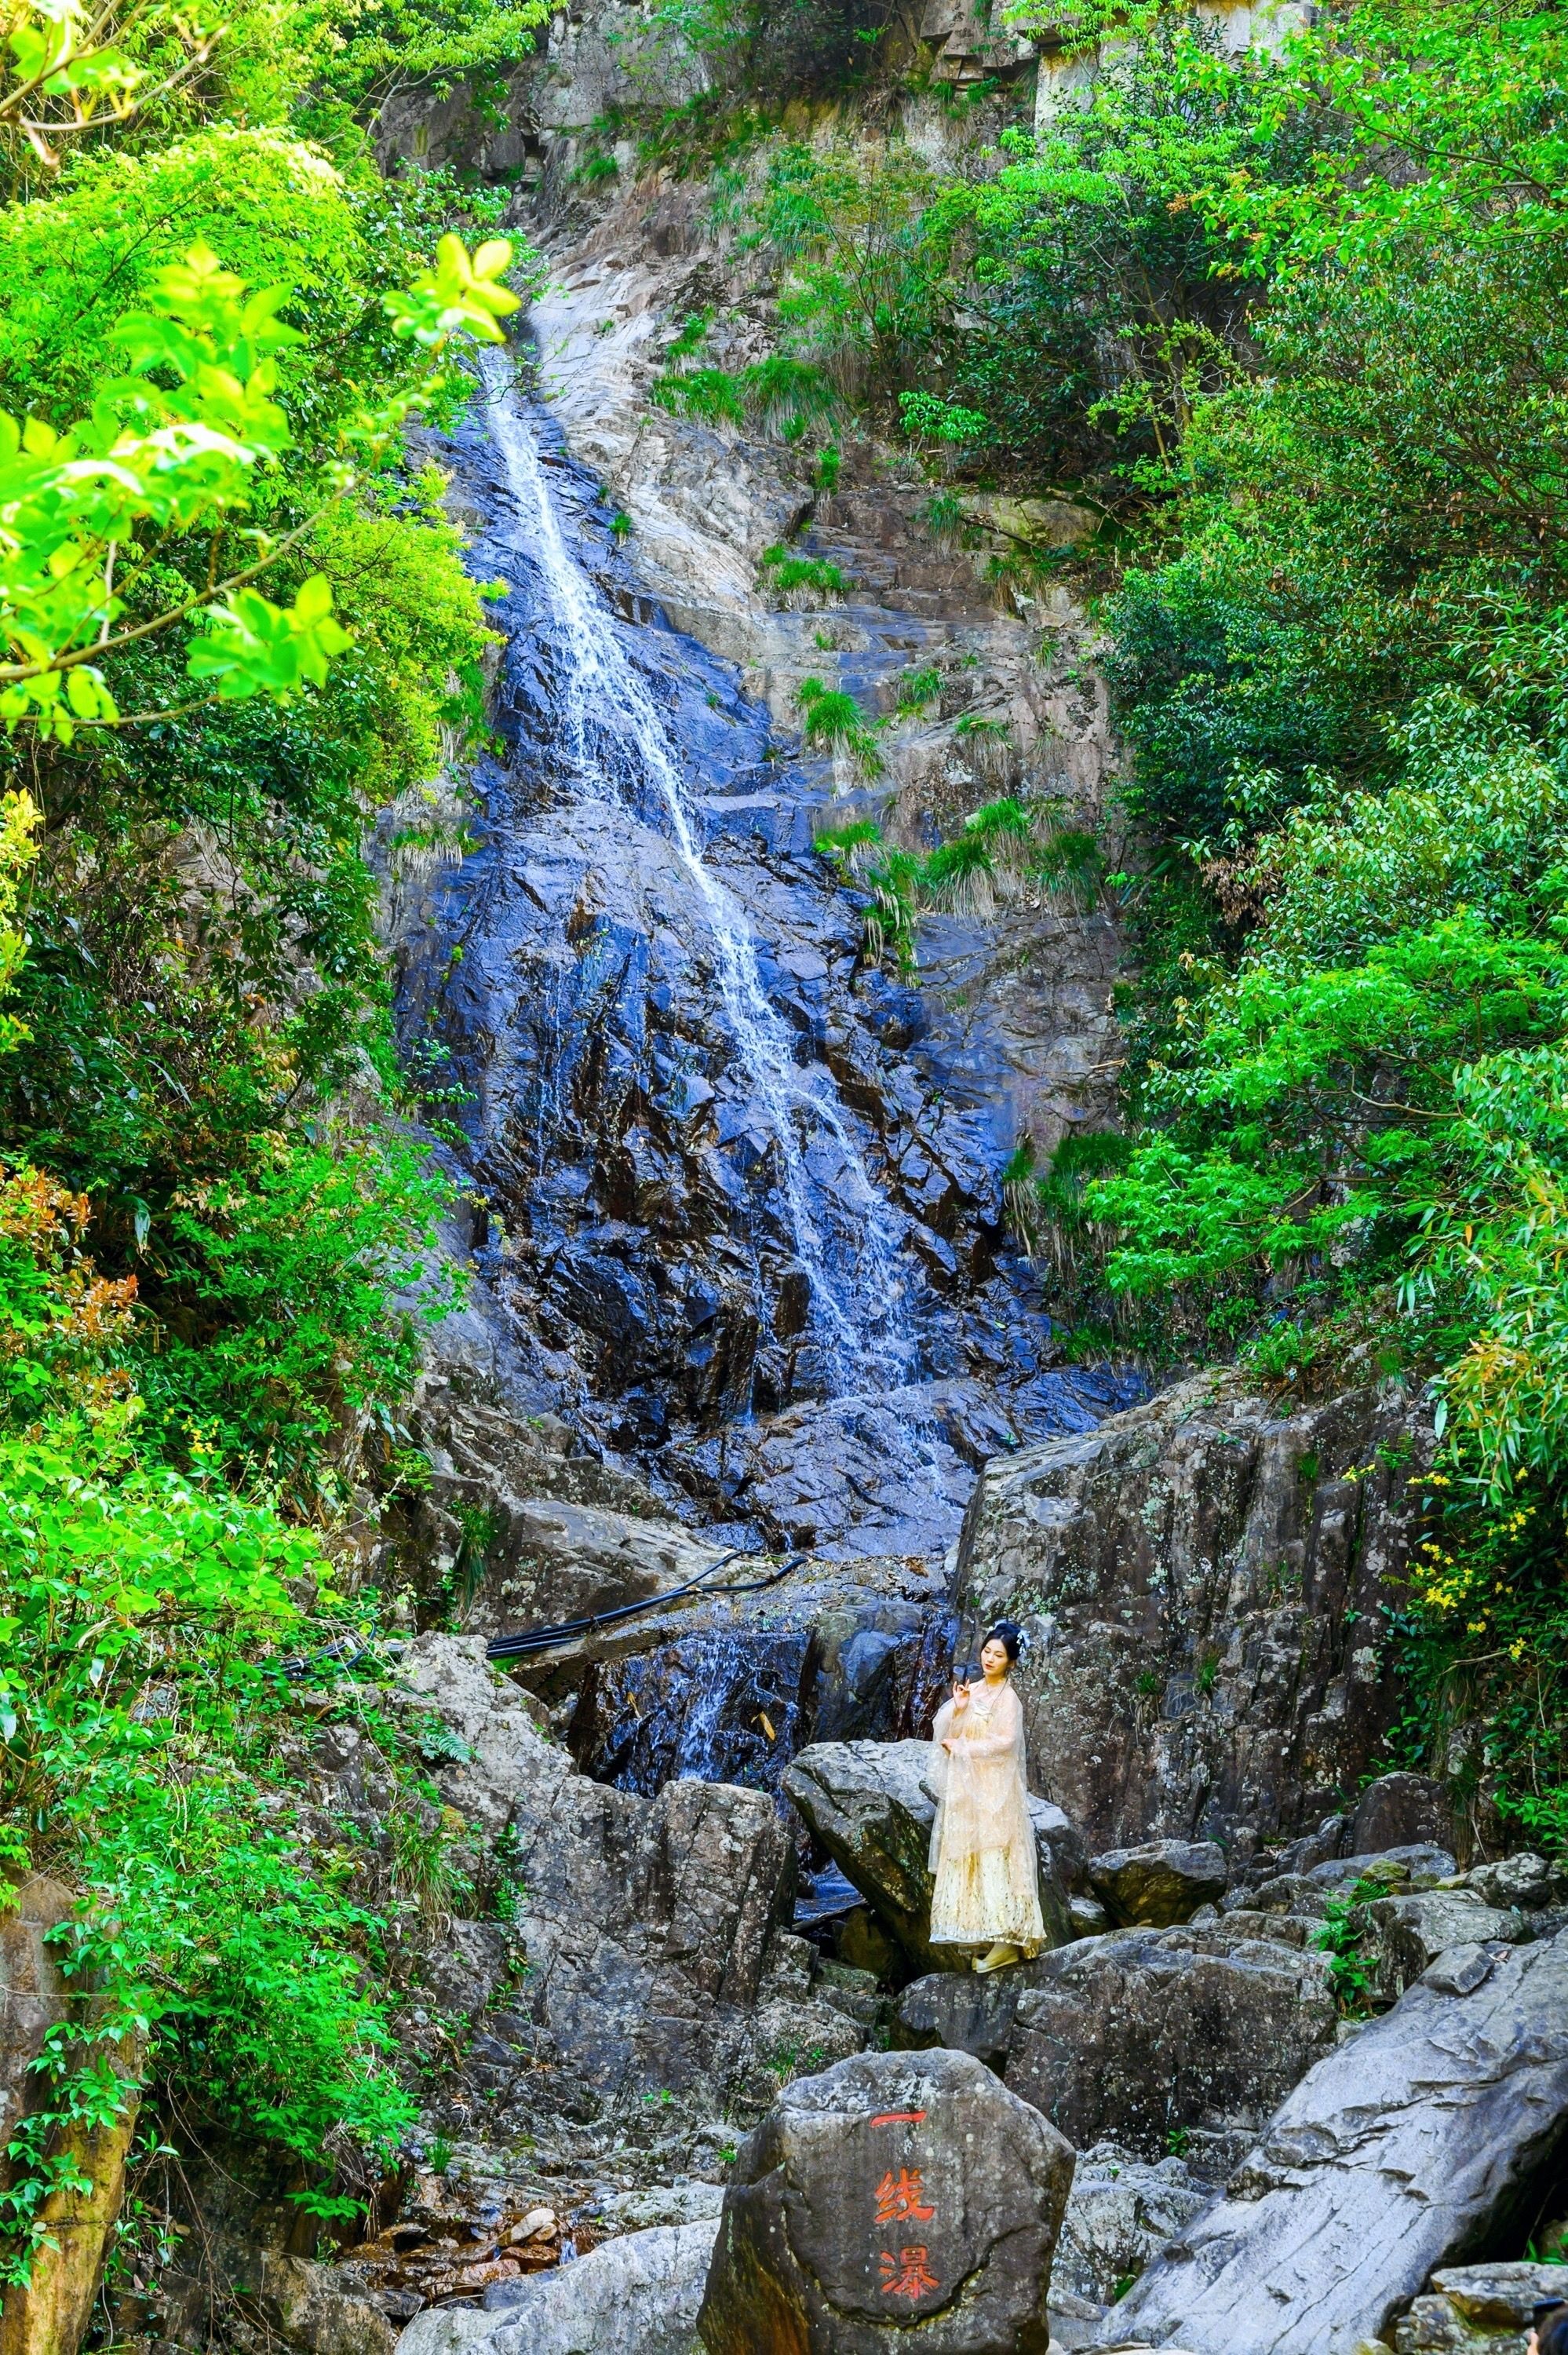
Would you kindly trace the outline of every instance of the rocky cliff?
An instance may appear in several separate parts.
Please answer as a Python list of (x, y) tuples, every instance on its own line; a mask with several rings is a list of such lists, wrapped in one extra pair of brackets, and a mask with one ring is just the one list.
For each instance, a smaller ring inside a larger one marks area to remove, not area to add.
[(1155, 1835), (1222, 1838), (1234, 1848), (1307, 1828), (1353, 1795), (1372, 1766), (1392, 1708), (1384, 1639), (1417, 1522), (1416, 1483), (1432, 1453), (1430, 1409), (1398, 1384), (1374, 1384), (1283, 1415), (1232, 1376), (1196, 1376), (1085, 1436), (1054, 1441), (992, 1463), (983, 1473), (962, 1534), (958, 1592), (976, 1625), (1011, 1616), (1030, 1637), (1021, 1674), (1033, 1767), (1040, 1786), (1107, 1847)]

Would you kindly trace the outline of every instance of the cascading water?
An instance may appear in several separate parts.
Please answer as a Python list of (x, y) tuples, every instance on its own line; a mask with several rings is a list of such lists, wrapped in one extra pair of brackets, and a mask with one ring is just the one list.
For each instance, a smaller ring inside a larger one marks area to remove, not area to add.
[(543, 412), (514, 394), (504, 357), (440, 449), (498, 629), (490, 746), (474, 763), (464, 857), (430, 868), (399, 901), (397, 1032), (411, 1068), (434, 1074), (455, 1111), (441, 1148), (475, 1209), (471, 1337), (481, 1393), (521, 1419), (560, 1415), (587, 1455), (649, 1484), (678, 1518), (694, 1505), (716, 1540), (887, 1561), (941, 1561), (985, 1457), (1099, 1420), (1127, 1391), (1107, 1370), (1061, 1367), (1036, 1279), (1004, 1234), (996, 1078), (1007, 1056), (983, 1020), (951, 1050), (927, 1045), (925, 993), (864, 957), (862, 913), (811, 849), (829, 782), (821, 765), (781, 748), (733, 666), (673, 624), (614, 533), (614, 509)]
[[(542, 466), (534, 429), (513, 388), (511, 359), (498, 354), (486, 361), (485, 386), (490, 429), (554, 611), (559, 747), (586, 788), (608, 789), (640, 808), (651, 799), (662, 812), (675, 849), (707, 912), (726, 1023), (756, 1106), (774, 1141), (796, 1253), (808, 1276), (834, 1391), (906, 1382), (916, 1373), (915, 1350), (903, 1316), (905, 1288), (900, 1224), (871, 1178), (831, 1077), (820, 1063), (800, 1064), (789, 1028), (768, 1001), (747, 917), (705, 863), (680, 763), (654, 698), (621, 644), (612, 612), (568, 549)], [(853, 1232), (830, 1235), (812, 1163), (819, 1155), (835, 1159), (836, 1192), (853, 1214)]]

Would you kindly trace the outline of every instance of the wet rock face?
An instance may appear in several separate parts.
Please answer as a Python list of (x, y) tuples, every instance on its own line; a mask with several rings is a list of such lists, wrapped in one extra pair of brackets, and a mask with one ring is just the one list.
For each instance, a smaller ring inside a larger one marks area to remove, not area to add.
[(1360, 1390), (1280, 1419), (1229, 1376), (1191, 1380), (1081, 1438), (1052, 1442), (987, 1468), (969, 1513), (961, 1547), (960, 1588), (984, 1620), (1007, 1614), (1023, 1625), (1027, 1647), (1017, 1676), (1024, 1704), (1032, 1777), (1100, 1843), (1223, 1838), (1240, 1864), (1256, 1838), (1300, 1829), (1353, 1790), (1383, 1731), (1390, 1701), (1374, 1640), (1413, 1536), (1410, 1476), (1431, 1445), (1423, 1416), (1398, 1388)]
[(1436, 2267), (1465, 2256), (1531, 2207), (1531, 2189), (1560, 2147), (1568, 2107), (1568, 1933), (1491, 1958), (1468, 1993), (1446, 1992), (1425, 1981), (1314, 2067), (1284, 2104), (1225, 2190), (1146, 2272), (1104, 2328), (1100, 2343), (1144, 2341), (1201, 2350), (1201, 2355), (1350, 2355), (1363, 2340), (1383, 2339)]
[(571, 1722), (573, 1753), (596, 1778), (652, 1796), (675, 1776), (715, 1777), (722, 1764), (724, 1779), (773, 1788), (797, 1743), (802, 1717), (810, 1706), (810, 1633), (794, 1628), (775, 1635), (765, 1629), (740, 1638), (726, 1633), (700, 1634), (591, 1674)]
[(1077, 1942), (1044, 1959), (1018, 2003), (1006, 2063), (1007, 2082), (1081, 2148), (1107, 2137), (1124, 2143), (1148, 2160), (1164, 2157), (1171, 2131), (1232, 2133), (1260, 2128), (1284, 2096), (1334, 2044), (1337, 2019), (1326, 1955), (1218, 1926), (1128, 1932)]
[(1046, 2307), (1051, 2268), (1075, 2158), (1061, 2137), (969, 2055), (943, 2052), (864, 2055), (789, 2087), (741, 2151), (726, 2197), (697, 2330), (707, 2355), (1045, 2355), (1050, 2335)]
[(571, 1720), (568, 1741), (578, 1764), (596, 1777), (652, 1796), (666, 1782), (683, 1774), (779, 1791), (785, 1769), (798, 1751), (820, 1738), (858, 1737), (881, 1742), (900, 1741), (929, 1724), (936, 1704), (946, 1695), (956, 1622), (943, 1605), (816, 1588), (749, 1623), (739, 1614), (622, 1659), (588, 1668)]
[[(916, 996), (860, 969), (861, 913), (811, 847), (832, 779), (778, 756), (767, 712), (739, 694), (734, 670), (665, 625), (609, 536), (610, 513), (545, 427), (546, 490), (581, 560), (618, 617), (607, 626), (662, 725), (705, 882), (683, 850), (671, 813), (634, 763), (623, 775), (562, 732), (563, 683), (577, 655), (553, 575), (501, 453), (476, 418), (444, 449), (480, 573), (508, 583), (494, 616), (508, 635), (494, 706), (504, 757), (480, 767), (478, 846), (459, 866), (435, 868), (395, 894), (401, 1039), (412, 1063), (445, 1056), (441, 1077), (471, 1092), (456, 1161), (487, 1204), (474, 1243), (485, 1305), (505, 1332), (507, 1362), (571, 1415), (594, 1449), (641, 1465), (663, 1494), (754, 1542), (939, 1554), (954, 1536), (980, 1461), (1054, 1431), (1089, 1428), (1127, 1386), (1050, 1367), (1053, 1348), (1033, 1281), (1005, 1243), (999, 1171), (1007, 1151), (988, 1088), (912, 1050), (925, 1024)], [(793, 1102), (831, 1107), (800, 1115), (794, 1174), (736, 1023), (766, 1030)], [(877, 1337), (859, 1375), (846, 1359), (831, 1297), (857, 1291)], [(719, 934), (725, 923), (745, 932), (763, 1012), (747, 1015)], [(867, 1179), (886, 1207), (867, 1221)]]

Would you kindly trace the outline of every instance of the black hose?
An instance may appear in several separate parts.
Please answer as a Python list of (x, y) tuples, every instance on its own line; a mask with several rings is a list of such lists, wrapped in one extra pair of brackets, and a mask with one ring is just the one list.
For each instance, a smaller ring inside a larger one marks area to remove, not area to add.
[(486, 1657), (493, 1661), (524, 1657), (553, 1649), (640, 1614), (662, 1607), (701, 1590), (721, 1598), (762, 1591), (780, 1582), (808, 1558), (799, 1553), (764, 1577), (716, 1589), (706, 1584), (717, 1572), (735, 1561), (758, 1559), (737, 1549), (720, 1557), (685, 1584), (605, 1612), (493, 1639), (486, 1646)]

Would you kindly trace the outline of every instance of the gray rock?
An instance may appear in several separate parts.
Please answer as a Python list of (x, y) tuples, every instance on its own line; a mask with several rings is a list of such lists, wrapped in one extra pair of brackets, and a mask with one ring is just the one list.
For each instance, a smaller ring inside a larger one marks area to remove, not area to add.
[(1454, 1859), (1447, 1852), (1426, 1846), (1414, 1846), (1372, 1858), (1361, 1857), (1329, 1859), (1308, 1870), (1280, 1875), (1227, 1893), (1222, 1908), (1228, 1914), (1242, 1910), (1323, 1919), (1330, 1901), (1346, 1898), (1359, 1889), (1367, 1900), (1380, 1889), (1390, 1892), (1433, 1888), (1453, 1874)]
[(1082, 2148), (1108, 2137), (1148, 2159), (1163, 2158), (1171, 2132), (1196, 2128), (1256, 2130), (1306, 2072), (1333, 2046), (1337, 2019), (1326, 1956), (1272, 1940), (1249, 1940), (1223, 1924), (1208, 1929), (1130, 1930), (1073, 1945), (1037, 1964), (1038, 1983), (1020, 1993), (1007, 2064), (1007, 2082)]
[(1335, 1882), (1324, 1883), (1305, 1873), (1281, 1874), (1247, 1889), (1232, 1889), (1222, 1902), (1221, 1919), (1292, 1916), (1322, 1922), (1330, 1900), (1340, 1892)]
[(938, 2047), (967, 2051), (997, 2070), (1004, 2070), (1020, 1998), (1038, 1980), (1041, 1964), (1024, 1963), (985, 1975), (948, 1971), (929, 1974), (913, 1981), (899, 1996), (895, 2011), (895, 2042), (906, 2049)]
[(1213, 1902), (1224, 1893), (1229, 1877), (1224, 1851), (1215, 1842), (1195, 1843), (1161, 1839), (1096, 1856), (1089, 1861), (1089, 1883), (1114, 1922), (1125, 1925), (1170, 1926), (1188, 1921), (1200, 1907)]
[(1416, 1524), (1412, 1474), (1431, 1446), (1426, 1409), (1396, 1386), (1366, 1387), (1282, 1417), (1233, 1377), (1207, 1374), (1176, 1385), (1086, 1434), (1048, 1441), (987, 1465), (964, 1524), (958, 1590), (982, 1620), (1009, 1614), (1022, 1625), (1027, 1646), (1018, 1671), (1032, 1772), (1101, 1849), (1161, 1837), (1187, 1839), (1294, 1834), (1319, 1821), (1371, 1764), (1388, 1720), (1393, 1693), (1374, 1647), (1346, 1641), (1346, 1625), (1371, 1627), (1396, 1589)]
[(1213, 2196), (1213, 2185), (1196, 2177), (1182, 2159), (1172, 2157), (1150, 2165), (1115, 2143), (1103, 2142), (1079, 2154), (1052, 2272), (1053, 2322), (1064, 2291), (1106, 2307), (1119, 2299), (1165, 2243), (1186, 2226)]
[(1451, 1849), (1454, 1843), (1453, 1810), (1445, 1785), (1432, 1778), (1404, 1771), (1379, 1777), (1365, 1787), (1355, 1808), (1344, 1853), (1354, 1858), (1422, 1843)]
[[(954, 1956), (931, 1945), (928, 1935), (933, 1880), (927, 1861), (937, 1804), (925, 1784), (931, 1758), (928, 1742), (817, 1743), (800, 1752), (783, 1774), (783, 1786), (812, 1833), (879, 1915), (912, 1961), (926, 1970), (953, 1966)], [(1033, 1796), (1029, 1806), (1035, 1837), (1042, 1909), (1049, 1944), (1063, 1945), (1072, 1934), (1067, 1892), (1082, 1870), (1082, 1843), (1062, 1810)]]
[[(789, 1838), (767, 1793), (692, 1781), (671, 1783), (652, 1801), (590, 1781), (535, 1726), (521, 1694), (484, 1663), (482, 1638), (425, 1635), (410, 1646), (398, 1669), (404, 1706), (436, 1711), (469, 1754), (435, 1769), (443, 1798), (503, 1854), (520, 1893), (511, 1931), (517, 1960), (527, 1964), (513, 2003), (550, 2052), (598, 2100), (655, 2090), (722, 2089), (750, 2060), (747, 2011), (756, 2000), (770, 1935), (792, 1900), (794, 1860)], [(526, 2078), (534, 2053), (518, 2046), (518, 2071)], [(511, 2031), (496, 2025), (493, 2041), (503, 2054)]]
[(722, 2210), (724, 2193), (721, 2184), (700, 2181), (674, 2185), (637, 2188), (610, 2195), (598, 2202), (593, 2213), (615, 2232), (622, 2235), (700, 2222), (716, 2222)]
[(1491, 1975), (1502, 1949), (1495, 1945), (1458, 1945), (1445, 1950), (1421, 1976), (1421, 1983), (1442, 1994), (1463, 1997), (1471, 1994)]
[(397, 2355), (468, 2355), (468, 2350), (485, 2350), (485, 2355), (696, 2355), (695, 2323), (717, 2227), (716, 2217), (681, 2224), (635, 2232), (605, 2242), (569, 2264), (490, 2289), (482, 2308), (434, 2308), (416, 2316), (397, 2340)]
[(1266, 1861), (1266, 1871), (1259, 1870), (1258, 1879), (1276, 1874), (1305, 1873), (1320, 1863), (1341, 1855), (1350, 1832), (1350, 1818), (1340, 1810), (1324, 1818), (1316, 1828), (1271, 1851)]
[(1061, 549), (1082, 545), (1093, 538), (1102, 519), (1097, 513), (1065, 499), (1021, 497), (994, 494), (974, 494), (962, 496), (959, 503), (965, 520), (1023, 545)]
[(1433, 2275), (1428, 2289), (1393, 2328), (1394, 2355), (1524, 2355), (1535, 2303), (1555, 2296), (1568, 2297), (1568, 2264), (1517, 2262), (1447, 2267)]
[(272, 2250), (252, 2252), (237, 2277), (245, 2285), (244, 2306), (248, 2319), (260, 2327), (259, 2342), (297, 2350), (297, 2355), (392, 2355), (397, 2330), (378, 2307), (334, 2277), (336, 2268)]
[[(726, 1550), (680, 1525), (635, 1476), (572, 1450), (573, 1433), (552, 1415), (524, 1417), (514, 1394), (500, 1407), (472, 1399), (461, 1358), (454, 1364), (448, 1325), (431, 1335), (413, 1424), (431, 1470), (428, 1493), (393, 1508), (388, 1521), (395, 1570), (429, 1593), (460, 1574), (470, 1597), (464, 1616), (468, 1632), (503, 1633), (644, 1602), (686, 1584)], [(555, 1651), (550, 1667), (557, 1676), (589, 1656), (600, 1657), (638, 1624)], [(469, 1307), (458, 1321), (461, 1326), (504, 1331), (505, 1318)], [(485, 1531), (482, 1557), (475, 1562), (471, 1534), (477, 1525)], [(484, 1386), (515, 1393), (516, 1380)]]
[(771, 2001), (758, 2004), (750, 2030), (750, 2049), (758, 2065), (770, 2079), (764, 2091), (768, 2099), (779, 2085), (792, 2077), (810, 2075), (864, 2049), (871, 2038), (869, 2030), (856, 2019), (814, 1996), (805, 2003)]
[(1456, 1866), (1451, 1850), (1431, 1843), (1418, 1842), (1386, 1849), (1375, 1855), (1352, 1855), (1316, 1867), (1308, 1876), (1315, 1884), (1338, 1889), (1353, 1885), (1358, 1881), (1383, 1881), (1391, 1887), (1404, 1883), (1419, 1890), (1455, 1877)]
[(1076, 2355), (1076, 2351), (1093, 2344), (1097, 2331), (1107, 2310), (1104, 2302), (1083, 2297), (1069, 2290), (1058, 2289), (1054, 2279), (1051, 2300), (1052, 2350), (1062, 2350), (1065, 2355)]
[(885, 2024), (888, 2008), (874, 1972), (838, 1962), (821, 1961), (814, 1973), (813, 1988), (818, 2000), (870, 2030)]
[[(1213, 1917), (1237, 1936), (1275, 1939), (1301, 1949), (1314, 1944), (1322, 1928), (1322, 1914), (1260, 1911), (1248, 1908), (1236, 1908)], [(1196, 1928), (1208, 1926), (1201, 1913), (1190, 1926)]]
[(969, 2054), (866, 2054), (789, 2088), (744, 2147), (734, 2168), (698, 2327), (707, 2355), (760, 2355), (764, 2349), (831, 2355), (1047, 2355), (1046, 2292), (1075, 2157), (1064, 2139)]
[(1280, 2108), (1259, 2144), (1220, 2196), (1151, 2266), (1116, 2314), (1116, 2337), (1194, 2349), (1202, 2355), (1351, 2355), (1362, 2340), (1383, 2338), (1436, 2267), (1473, 2248), (1507, 2220), (1558, 2135), (1568, 2105), (1568, 1935), (1509, 1950), (1474, 1994), (1457, 1998), (1421, 1985), (1313, 2069)]
[(1501, 1908), (1517, 1907), (1531, 1913), (1558, 1902), (1563, 1879), (1544, 1858), (1527, 1850), (1474, 1868), (1464, 1878), (1464, 1885), (1477, 1893), (1486, 1904)]
[(1478, 1947), (1496, 1942), (1514, 1944), (1526, 1934), (1525, 1917), (1518, 1909), (1500, 1910), (1489, 1906), (1470, 1891), (1454, 1889), (1390, 1896), (1372, 1902), (1367, 1906), (1378, 1965), (1378, 1993), (1391, 2002), (1450, 1949)]

